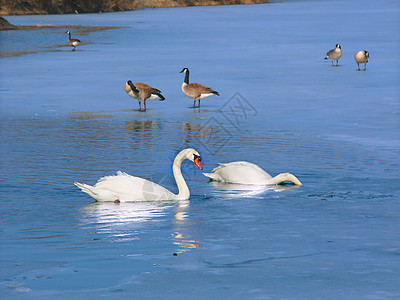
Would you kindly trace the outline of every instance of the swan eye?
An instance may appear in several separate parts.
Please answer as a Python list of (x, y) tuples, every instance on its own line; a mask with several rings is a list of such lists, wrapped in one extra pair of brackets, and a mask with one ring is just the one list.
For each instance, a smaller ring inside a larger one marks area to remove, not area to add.
[(194, 156), (194, 160), (197, 159), (199, 160), (197, 161), (201, 161), (201, 157), (195, 154), (193, 154)]

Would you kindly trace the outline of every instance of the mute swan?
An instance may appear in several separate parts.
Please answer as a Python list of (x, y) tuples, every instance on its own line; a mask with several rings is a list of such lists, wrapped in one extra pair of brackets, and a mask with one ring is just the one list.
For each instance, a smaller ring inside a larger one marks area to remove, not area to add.
[(201, 162), (200, 164), (201, 158), (198, 152), (195, 149), (187, 148), (178, 153), (173, 163), (173, 173), (178, 187), (179, 193), (176, 195), (165, 188), (155, 183), (145, 179), (127, 174), (119, 171), (116, 175), (107, 176), (100, 178), (96, 184), (92, 186), (83, 183), (75, 182), (74, 184), (83, 191), (98, 201), (112, 201), (119, 202), (142, 201), (171, 200), (187, 200), (190, 196), (190, 192), (181, 172), (181, 163), (187, 159), (194, 162), (202, 170)]
[(243, 161), (238, 161), (224, 164), (220, 164), (219, 166), (212, 170), (212, 173), (203, 173), (207, 178), (208, 176), (211, 180), (218, 181), (228, 183), (243, 184), (256, 185), (275, 185), (287, 181), (289, 181), (296, 185), (302, 185), (302, 183), (293, 175), (289, 173), (282, 173), (274, 177), (271, 176), (266, 172), (258, 166), (252, 163)]

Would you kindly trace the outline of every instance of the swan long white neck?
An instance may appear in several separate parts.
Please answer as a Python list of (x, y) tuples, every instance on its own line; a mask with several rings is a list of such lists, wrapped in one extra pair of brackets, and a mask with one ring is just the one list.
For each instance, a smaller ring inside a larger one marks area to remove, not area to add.
[(268, 180), (268, 184), (278, 184), (287, 181), (289, 181), (296, 185), (302, 185), (302, 183), (298, 180), (299, 179), (292, 174), (288, 173), (282, 173)]
[(184, 160), (187, 159), (186, 155), (185, 150), (182, 150), (176, 157), (173, 164), (173, 174), (176, 181), (176, 183), (178, 187), (178, 193), (176, 196), (177, 199), (180, 199), (185, 200), (190, 198), (190, 192), (188, 187), (183, 177), (181, 170), (181, 165)]

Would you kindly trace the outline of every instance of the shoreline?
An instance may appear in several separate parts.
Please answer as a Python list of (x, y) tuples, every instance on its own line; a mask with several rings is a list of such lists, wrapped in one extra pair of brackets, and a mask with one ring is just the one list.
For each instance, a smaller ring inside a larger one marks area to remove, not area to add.
[(202, 6), (242, 5), (269, 3), (269, 0), (203, 0), (120, 0), (116, 1), (106, 0), (94, 0), (90, 1), (84, 0), (79, 0), (72, 3), (70, 2), (66, 3), (62, 0), (47, 1), (41, 0), (30, 3), (19, 0), (5, 0), (0, 8), (0, 17), (16, 15), (63, 14), (101, 13), (106, 12), (118, 12), (129, 11), (148, 8), (164, 8), (179, 7)]

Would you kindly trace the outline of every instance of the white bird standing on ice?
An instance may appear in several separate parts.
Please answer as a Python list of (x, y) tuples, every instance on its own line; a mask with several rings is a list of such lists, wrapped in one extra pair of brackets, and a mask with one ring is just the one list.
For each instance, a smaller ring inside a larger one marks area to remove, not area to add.
[(221, 182), (238, 184), (257, 185), (274, 185), (282, 183), (286, 181), (291, 182), (296, 185), (302, 185), (302, 183), (293, 175), (289, 173), (282, 173), (274, 177), (270, 175), (258, 166), (252, 163), (244, 161), (236, 161), (238, 162), (223, 163), (219, 165), (219, 166), (212, 170), (212, 173), (202, 173), (207, 177), (208, 177), (212, 180)]

